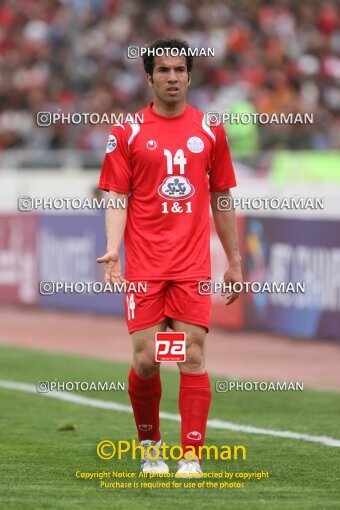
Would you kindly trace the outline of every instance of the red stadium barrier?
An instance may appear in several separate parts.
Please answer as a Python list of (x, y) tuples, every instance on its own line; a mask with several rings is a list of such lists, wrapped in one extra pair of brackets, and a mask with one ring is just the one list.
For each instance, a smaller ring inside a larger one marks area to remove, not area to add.
[(5, 302), (9, 304), (36, 304), (38, 299), (37, 270), (37, 231), (38, 217), (34, 214), (26, 213), (25, 215), (11, 214), (1, 214), (0, 220), (0, 302)]

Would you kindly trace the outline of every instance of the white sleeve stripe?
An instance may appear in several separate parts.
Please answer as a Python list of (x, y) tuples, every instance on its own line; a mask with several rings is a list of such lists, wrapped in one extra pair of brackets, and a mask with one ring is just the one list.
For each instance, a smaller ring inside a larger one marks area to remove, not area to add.
[(132, 130), (132, 133), (128, 141), (128, 146), (130, 145), (133, 140), (140, 130), (140, 125), (138, 124), (129, 124)]
[(202, 121), (202, 127), (215, 142), (216, 142), (216, 138), (214, 134), (211, 130), (209, 126), (206, 124), (205, 120), (205, 116), (203, 116)]

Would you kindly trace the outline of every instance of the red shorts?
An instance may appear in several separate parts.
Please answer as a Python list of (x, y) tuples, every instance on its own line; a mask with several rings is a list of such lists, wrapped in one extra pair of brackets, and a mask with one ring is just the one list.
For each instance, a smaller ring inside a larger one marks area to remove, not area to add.
[[(205, 327), (208, 332), (211, 312), (211, 295), (200, 295), (198, 291), (198, 278), (193, 281), (146, 281), (147, 292), (129, 292), (125, 294), (125, 308), (126, 320), (129, 333), (150, 327), (169, 319), (171, 328), (171, 319), (175, 319), (180, 321)], [(133, 282), (137, 288), (137, 282), (133, 281)], [(203, 281), (208, 278), (202, 278)]]

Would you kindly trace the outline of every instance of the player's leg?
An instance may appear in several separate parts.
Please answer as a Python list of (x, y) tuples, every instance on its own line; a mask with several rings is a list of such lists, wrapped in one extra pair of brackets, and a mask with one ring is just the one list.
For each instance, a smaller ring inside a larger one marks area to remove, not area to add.
[(158, 442), (160, 440), (159, 419), (159, 406), (162, 392), (160, 374), (160, 364), (155, 361), (155, 336), (156, 332), (167, 330), (165, 321), (152, 327), (137, 331), (131, 334), (133, 349), (133, 364), (130, 370), (128, 389), (137, 429), (138, 433), (138, 437), (140, 441), (151, 440)]
[[(166, 331), (166, 319), (164, 315), (164, 308), (166, 284), (162, 282), (147, 282), (147, 293), (126, 294), (125, 309), (128, 328), (131, 335), (133, 348), (133, 363), (129, 375), (128, 390), (133, 411), (139, 439), (145, 449), (153, 444), (157, 444), (160, 440), (159, 419), (159, 406), (162, 392), (159, 365), (155, 360), (155, 332)], [(158, 462), (142, 462), (142, 469), (146, 472), (167, 472), (168, 468), (162, 459)]]
[(161, 386), (159, 370), (159, 364), (155, 362), (155, 333), (166, 329), (166, 319), (164, 315), (165, 291), (165, 285), (161, 282), (147, 282), (147, 293), (127, 293), (125, 300), (125, 310), (128, 329), (132, 339), (133, 351), (133, 363), (129, 375), (129, 393), (138, 432), (139, 440), (159, 440), (159, 403), (161, 395)]
[[(130, 371), (128, 388), (129, 394), (139, 438), (143, 447), (145, 456), (148, 447), (155, 445), (161, 447), (161, 437), (159, 419), (159, 408), (162, 391), (160, 375), (160, 364), (155, 361), (155, 333), (161, 331), (166, 331), (166, 321), (151, 327), (137, 331), (131, 334), (133, 346), (133, 364)], [(142, 471), (148, 473), (164, 473), (168, 472), (168, 467), (161, 457), (155, 460), (144, 458), (141, 464)]]
[[(173, 327), (175, 331), (184, 331), (186, 334), (186, 361), (178, 364), (180, 371), (179, 407), (181, 418), (181, 441), (184, 454), (195, 449), (196, 457), (199, 457), (199, 447), (203, 446), (206, 433), (206, 428), (211, 399), (211, 393), (209, 376), (205, 368), (205, 349), (206, 329), (201, 326), (186, 323), (181, 321), (173, 320)], [(184, 476), (202, 476), (200, 464), (197, 460), (190, 462), (185, 461), (179, 462), (179, 468), (176, 474), (177, 477)]]
[(161, 385), (159, 369), (159, 364), (155, 360), (155, 332), (166, 331), (166, 318), (164, 314), (165, 293), (166, 285), (162, 282), (147, 282), (147, 293), (131, 293), (126, 295), (125, 304), (126, 317), (128, 329), (132, 339), (133, 351), (133, 363), (129, 375), (129, 393), (140, 441), (149, 440), (158, 441), (160, 437), (159, 426), (159, 404), (161, 396)]
[[(178, 364), (180, 372), (179, 408), (181, 416), (181, 440), (184, 453), (195, 449), (196, 456), (199, 457), (199, 449), (204, 443), (211, 398), (210, 380), (205, 367), (205, 352), (206, 336), (209, 325), (211, 303), (210, 296), (202, 296), (197, 293), (197, 282), (181, 282), (173, 285), (167, 294), (166, 299), (165, 314), (172, 319), (172, 328), (176, 331), (186, 332), (186, 361)], [(175, 477), (202, 476), (200, 464), (196, 459), (191, 461), (181, 460)]]

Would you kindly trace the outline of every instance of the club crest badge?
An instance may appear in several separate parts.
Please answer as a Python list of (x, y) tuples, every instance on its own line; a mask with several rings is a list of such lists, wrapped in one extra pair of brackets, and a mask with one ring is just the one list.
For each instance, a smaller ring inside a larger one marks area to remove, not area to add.
[(199, 153), (203, 151), (204, 147), (204, 142), (198, 137), (197, 137), (193, 136), (195, 137), (190, 137), (187, 142), (187, 147), (191, 152), (195, 153)]
[(188, 179), (182, 176), (173, 176), (167, 177), (159, 187), (158, 192), (161, 197), (168, 199), (178, 200), (182, 200), (190, 198), (195, 192), (194, 186), (190, 183)]
[(115, 136), (113, 135), (109, 135), (109, 138), (107, 144), (106, 153), (111, 153), (117, 146), (117, 140)]

